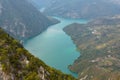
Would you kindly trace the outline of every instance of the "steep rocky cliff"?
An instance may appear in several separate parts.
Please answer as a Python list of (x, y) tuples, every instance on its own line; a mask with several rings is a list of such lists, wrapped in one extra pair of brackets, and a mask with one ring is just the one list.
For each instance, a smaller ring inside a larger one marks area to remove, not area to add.
[(27, 1), (29, 0), (0, 0), (0, 27), (1, 27), (10, 34), (14, 37), (20, 40), (22, 39), (26, 39), (30, 37), (32, 37), (36, 35), (37, 35), (42, 32), (49, 26), (58, 22), (54, 21), (52, 21), (52, 20), (46, 17), (42, 14), (29, 2)]

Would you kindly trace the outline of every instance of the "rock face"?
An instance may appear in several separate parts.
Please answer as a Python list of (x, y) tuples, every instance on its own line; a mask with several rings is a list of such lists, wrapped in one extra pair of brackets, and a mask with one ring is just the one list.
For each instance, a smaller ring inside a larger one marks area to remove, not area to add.
[(120, 80), (120, 34), (120, 18), (119, 16), (115, 16), (113, 17), (109, 17), (98, 19), (96, 19), (92, 21), (87, 24), (77, 24), (77, 23), (67, 26), (69, 27), (64, 28), (64, 30), (67, 34), (71, 36), (72, 39), (76, 45), (81, 54), (81, 55), (74, 63), (74, 64), (69, 67), (73, 72), (77, 72), (79, 75), (79, 80)]
[(21, 40), (22, 39), (26, 39), (34, 36), (37, 35), (43, 31), (49, 26), (55, 23), (54, 22), (54, 21), (51, 20), (46, 17), (42, 14), (29, 2), (27, 1), (29, 0), (21, 0), (23, 1), (19, 0), (0, 0), (0, 27), (1, 27), (6, 31), (11, 34), (11, 35), (17, 39)]
[(72, 1), (68, 0), (43, 0), (45, 1), (41, 0), (32, 0), (35, 2), (36, 1), (38, 4), (39, 2), (40, 1), (41, 5), (43, 2), (43, 5), (38, 7), (43, 7), (45, 8), (44, 13), (48, 14), (49, 15), (53, 15), (65, 17), (74, 18), (94, 18), (98, 17), (111, 15), (120, 14), (120, 3), (119, 5), (120, 1), (118, 0), (70, 0)]
[(48, 66), (42, 61), (39, 59), (30, 54), (27, 50), (25, 50), (21, 44), (16, 40), (11, 37), (7, 34), (1, 29), (0, 30), (0, 80), (76, 80), (76, 79), (69, 75), (63, 74), (63, 73)]

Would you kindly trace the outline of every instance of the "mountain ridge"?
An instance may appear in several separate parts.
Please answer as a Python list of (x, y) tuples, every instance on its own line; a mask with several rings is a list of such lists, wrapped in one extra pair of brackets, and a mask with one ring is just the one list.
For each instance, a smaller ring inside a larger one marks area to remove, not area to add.
[(100, 1), (96, 0), (98, 1), (94, 0), (70, 0), (72, 1), (66, 0), (67, 1), (61, 0), (45, 0), (45, 2), (41, 0), (40, 3), (44, 6), (39, 6), (39, 4), (37, 4), (40, 2), (37, 0), (33, 0), (37, 2), (39, 2), (37, 3), (36, 3), (39, 7), (41, 10), (41, 8), (45, 8), (44, 12), (42, 12), (48, 15), (52, 15), (64, 17), (71, 18), (83, 18), (90, 19), (106, 16), (120, 14), (120, 3), (119, 5), (120, 1), (118, 0), (98, 0)]
[(55, 21), (51, 19), (50, 19), (41, 13), (40, 12), (40, 11), (35, 8), (30, 2), (27, 1), (29, 0), (21, 0), (23, 1), (17, 0), (0, 0), (0, 27), (2, 28), (11, 35), (15, 38), (20, 40), (27, 39), (27, 38), (35, 36), (42, 32), (46, 29), (51, 25), (58, 23), (57, 19), (56, 21)]

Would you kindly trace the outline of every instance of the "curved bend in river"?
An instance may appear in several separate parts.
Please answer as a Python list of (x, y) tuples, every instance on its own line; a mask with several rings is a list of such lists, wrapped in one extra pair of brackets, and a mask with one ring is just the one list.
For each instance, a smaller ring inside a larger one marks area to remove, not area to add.
[(57, 17), (53, 17), (55, 18), (61, 21), (61, 22), (48, 28), (48, 29), (41, 34), (39, 34), (39, 35), (28, 40), (24, 43), (24, 47), (32, 53), (34, 53), (33, 55), (37, 56), (38, 57), (43, 60), (46, 64), (50, 65), (50, 66), (60, 70), (64, 72), (64, 73), (71, 74), (76, 77), (77, 75), (77, 74), (70, 72), (68, 68), (68, 65), (72, 64), (75, 59), (80, 56), (79, 52), (76, 51), (76, 48), (71, 39), (63, 30), (64, 27), (68, 25), (76, 22), (79, 23), (85, 23), (88, 21), (81, 19), (66, 19)]

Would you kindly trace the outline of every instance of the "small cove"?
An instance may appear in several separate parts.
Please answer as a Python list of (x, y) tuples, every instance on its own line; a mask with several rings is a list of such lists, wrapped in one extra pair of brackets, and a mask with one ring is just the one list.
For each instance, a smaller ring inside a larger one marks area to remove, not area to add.
[(80, 54), (76, 49), (75, 43), (74, 45), (73, 42), (70, 37), (66, 34), (65, 33), (63, 30), (64, 27), (70, 24), (75, 23), (79, 23), (83, 24), (87, 23), (87, 20), (81, 19), (68, 19), (57, 17), (53, 17), (55, 18), (61, 21), (61, 22), (55, 25), (50, 26), (49, 28), (42, 33), (35, 37), (31, 38), (26, 41), (25, 40), (24, 46), (26, 49), (34, 55), (42, 60), (48, 65), (62, 71), (62, 72), (73, 75), (73, 76), (77, 77), (77, 74), (73, 73), (70, 70), (69, 72), (68, 65), (69, 65), (73, 63), (75, 59), (77, 59), (80, 55)]

